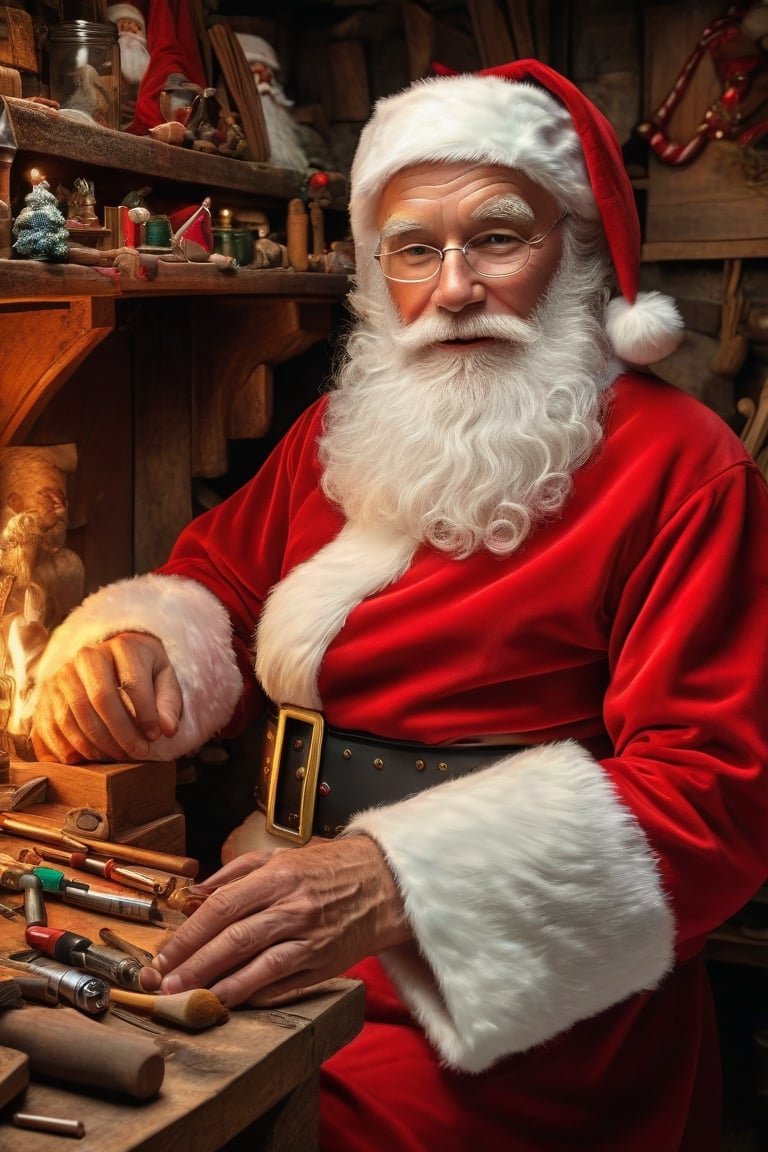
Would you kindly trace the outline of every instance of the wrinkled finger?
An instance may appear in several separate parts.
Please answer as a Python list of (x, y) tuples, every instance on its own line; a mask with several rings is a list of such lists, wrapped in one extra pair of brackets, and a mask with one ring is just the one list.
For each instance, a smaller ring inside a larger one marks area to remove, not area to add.
[(82, 757), (57, 728), (47, 726), (44, 738), (37, 729), (32, 729), (32, 744), (36, 759), (40, 762), (48, 762), (68, 764), (73, 764), (88, 757)]
[(110, 759), (140, 759), (148, 754), (149, 748), (148, 743), (134, 725), (129, 712), (116, 693), (116, 704), (103, 704), (98, 696), (93, 703), (83, 696), (74, 697), (69, 703), (72, 718), (81, 735), (81, 741), (89, 743), (98, 749), (102, 755)]
[(88, 739), (116, 759), (125, 758), (140, 759), (149, 753), (147, 740), (137, 726), (130, 702), (117, 678), (110, 650), (106, 645), (95, 648), (81, 650), (74, 659), (72, 674), (59, 677), (59, 684), (74, 719)]
[(146, 634), (122, 633), (110, 640), (110, 653), (114, 661), (115, 673), (137, 724), (148, 740), (155, 740), (162, 735), (173, 736), (177, 732), (183, 704), (180, 686), (163, 644), (158, 637)]
[[(243, 883), (243, 879), (220, 887), (210, 894), (204, 903), (180, 926), (155, 959), (154, 965), (163, 975), (184, 968), (183, 976), (185, 980), (191, 971), (197, 972), (198, 968), (189, 964), (191, 958), (195, 958), (199, 965), (214, 956), (216, 960), (208, 970), (211, 978), (231, 968), (235, 962), (226, 955), (226, 942), (222, 948), (222, 935), (254, 910), (254, 899)], [(185, 983), (186, 988), (200, 985)], [(211, 948), (211, 942), (215, 942), (216, 950)]]
[(218, 979), (211, 975), (210, 963), (215, 957), (205, 955), (194, 958), (198, 963), (179, 969), (162, 982), (162, 993), (170, 993), (202, 985), (210, 988), (226, 1006), (233, 1007), (246, 1002), (258, 994), (281, 996), (334, 974), (325, 969), (314, 972), (307, 965), (307, 950), (303, 941), (295, 940), (279, 941), (261, 948), (254, 944), (259, 935), (258, 926), (253, 925), (250, 940), (246, 932), (241, 934), (239, 943), (232, 946), (250, 954), (250, 959), (241, 963), (233, 963), (234, 958), (231, 950), (229, 956), (230, 969), (223, 974), (218, 973)]
[(36, 718), (36, 728), (33, 734), (33, 745), (49, 759), (54, 758), (66, 764), (81, 760), (121, 759), (123, 754), (103, 727), (96, 713), (84, 697), (80, 696), (76, 712), (63, 688), (58, 683), (49, 688), (45, 709), (39, 709)]
[[(175, 992), (197, 987), (207, 987), (233, 970), (242, 967), (272, 941), (264, 936), (257, 917), (248, 917), (231, 924), (212, 940), (208, 940), (173, 968), (163, 979), (161, 989), (164, 993)], [(155, 959), (161, 971), (169, 971), (163, 967), (166, 961), (168, 949), (164, 949), (162, 956)], [(249, 991), (258, 986), (254, 984)]]
[(145, 740), (157, 739), (161, 734), (161, 729), (155, 695), (154, 682), (141, 670), (137, 670), (130, 666), (126, 667), (118, 658), (115, 665), (115, 675), (121, 704), (131, 718), (134, 728), (141, 733)]

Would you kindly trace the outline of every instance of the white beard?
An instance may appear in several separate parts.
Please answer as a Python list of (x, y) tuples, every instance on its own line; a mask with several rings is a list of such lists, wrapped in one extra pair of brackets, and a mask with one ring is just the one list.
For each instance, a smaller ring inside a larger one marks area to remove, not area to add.
[(120, 64), (121, 75), (133, 85), (139, 84), (145, 73), (150, 62), (150, 56), (147, 46), (146, 38), (140, 34), (131, 32), (122, 32), (119, 36)]
[(308, 167), (308, 160), (301, 143), (298, 125), (291, 115), (288, 109), (291, 103), (283, 96), (282, 91), (273, 84), (267, 91), (263, 91), (264, 86), (260, 84), (261, 101), (270, 149), (270, 164), (276, 167), (283, 167), (302, 171)]
[[(324, 468), (322, 487), (352, 521), (384, 524), (460, 558), (482, 547), (505, 556), (521, 546), (538, 522), (557, 516), (572, 490), (572, 472), (586, 462), (602, 439), (601, 412), (609, 378), (609, 352), (598, 319), (605, 289), (605, 264), (602, 258), (574, 258), (566, 236), (563, 260), (545, 300), (528, 323), (513, 317), (443, 316), (405, 326), (399, 319), (384, 287), (375, 302), (369, 289), (366, 306), (372, 318), (358, 320), (346, 346), (347, 359), (338, 376), (338, 389), (330, 397), (320, 455)], [(458, 355), (433, 346), (436, 339), (497, 336), (494, 346)]]

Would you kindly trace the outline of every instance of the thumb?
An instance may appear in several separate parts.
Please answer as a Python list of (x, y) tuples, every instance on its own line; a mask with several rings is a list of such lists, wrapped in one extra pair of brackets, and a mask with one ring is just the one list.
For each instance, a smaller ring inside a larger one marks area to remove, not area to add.
[(155, 692), (159, 726), (163, 735), (170, 738), (175, 735), (178, 729), (182, 709), (183, 699), (179, 683), (173, 668), (168, 664), (157, 673), (155, 680)]

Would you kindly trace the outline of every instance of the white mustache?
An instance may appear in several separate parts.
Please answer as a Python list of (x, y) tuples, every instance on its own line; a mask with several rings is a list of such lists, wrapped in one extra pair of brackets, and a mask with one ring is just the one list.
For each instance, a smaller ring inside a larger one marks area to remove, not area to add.
[(408, 350), (414, 350), (442, 343), (459, 340), (468, 341), (488, 339), (496, 339), (519, 345), (530, 345), (538, 339), (541, 331), (539, 323), (535, 319), (525, 320), (515, 316), (486, 316), (458, 319), (446, 317), (427, 317), (399, 327), (393, 335), (397, 345)]

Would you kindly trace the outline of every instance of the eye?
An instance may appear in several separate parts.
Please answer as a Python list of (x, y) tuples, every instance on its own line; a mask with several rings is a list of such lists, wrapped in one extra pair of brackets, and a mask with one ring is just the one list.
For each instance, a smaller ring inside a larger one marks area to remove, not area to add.
[(483, 254), (487, 254), (504, 257), (518, 252), (529, 243), (514, 232), (495, 231), (481, 234), (471, 239), (467, 247), (471, 250)]
[(410, 267), (416, 267), (422, 264), (429, 263), (434, 260), (437, 250), (430, 246), (421, 244), (411, 244), (392, 254)]

